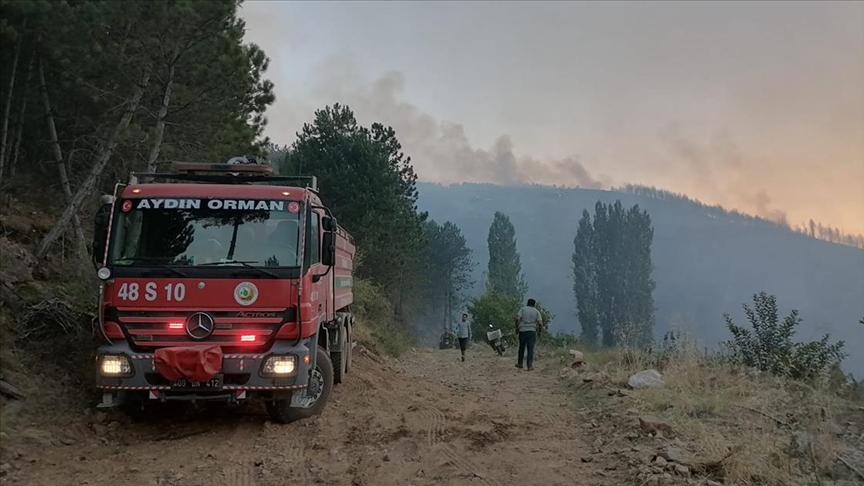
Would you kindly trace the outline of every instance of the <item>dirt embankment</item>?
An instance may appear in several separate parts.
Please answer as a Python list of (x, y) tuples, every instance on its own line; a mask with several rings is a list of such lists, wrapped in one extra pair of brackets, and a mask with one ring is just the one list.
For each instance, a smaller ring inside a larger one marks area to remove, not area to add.
[(200, 411), (189, 416), (172, 415), (172, 410), (150, 424), (128, 424), (114, 417), (95, 414), (66, 431), (59, 445), (11, 453), (16, 457), (5, 458), (3, 482), (33, 485), (266, 485), (301, 484), (360, 485), (560, 485), (623, 484), (624, 478), (607, 464), (589, 459), (591, 454), (565, 396), (557, 391), (555, 373), (544, 373), (542, 361), (537, 372), (518, 372), (510, 360), (473, 349), (467, 363), (458, 362), (455, 351), (419, 350), (398, 361), (383, 363), (361, 355), (351, 379), (338, 387), (322, 417), (287, 425), (270, 424), (263, 412), (255, 408), (221, 413)]

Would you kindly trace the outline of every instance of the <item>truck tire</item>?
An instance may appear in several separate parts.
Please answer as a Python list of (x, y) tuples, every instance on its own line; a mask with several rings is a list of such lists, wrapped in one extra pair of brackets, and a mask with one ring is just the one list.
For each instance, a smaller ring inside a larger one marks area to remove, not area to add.
[(322, 413), (330, 396), (333, 386), (333, 378), (334, 372), (332, 363), (326, 350), (319, 346), (317, 347), (316, 366), (311, 379), (317, 374), (321, 384), (320, 392), (317, 398), (306, 407), (291, 407), (291, 397), (284, 399), (268, 401), (266, 407), (268, 413), (274, 422), (285, 424), (317, 415)]
[(344, 327), (340, 329), (340, 351), (336, 352), (336, 351), (330, 353), (331, 361), (334, 369), (333, 380), (333, 384), (341, 384), (344, 378), (344, 374), (347, 373), (347, 359), (348, 357), (346, 329)]

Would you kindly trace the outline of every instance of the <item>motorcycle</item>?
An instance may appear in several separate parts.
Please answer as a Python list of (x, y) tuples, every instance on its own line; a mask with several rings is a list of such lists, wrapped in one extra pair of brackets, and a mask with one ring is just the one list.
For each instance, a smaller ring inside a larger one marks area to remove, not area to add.
[(455, 332), (447, 330), (445, 330), (441, 337), (439, 341), (439, 349), (451, 349), (457, 347), (457, 341)]
[(502, 333), (500, 329), (494, 329), (490, 324), (489, 328), (494, 330), (486, 332), (486, 341), (499, 356), (503, 356), (506, 350), (506, 345)]

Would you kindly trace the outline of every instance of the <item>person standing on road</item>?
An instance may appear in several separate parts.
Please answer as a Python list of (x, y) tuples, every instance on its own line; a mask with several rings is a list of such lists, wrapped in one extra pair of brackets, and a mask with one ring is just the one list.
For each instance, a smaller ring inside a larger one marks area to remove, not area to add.
[(472, 335), (471, 330), (470, 322), (468, 320), (468, 315), (463, 312), (461, 320), (458, 324), (458, 337), (459, 345), (461, 353), (461, 359), (464, 363), (465, 359), (465, 354), (468, 342)]
[(529, 371), (533, 370), (534, 349), (537, 335), (543, 324), (541, 313), (535, 308), (536, 302), (534, 299), (528, 299), (527, 305), (520, 310), (515, 319), (516, 332), (518, 333), (519, 338), (518, 361), (515, 367), (523, 369), (523, 358), (527, 349), (527, 368)]

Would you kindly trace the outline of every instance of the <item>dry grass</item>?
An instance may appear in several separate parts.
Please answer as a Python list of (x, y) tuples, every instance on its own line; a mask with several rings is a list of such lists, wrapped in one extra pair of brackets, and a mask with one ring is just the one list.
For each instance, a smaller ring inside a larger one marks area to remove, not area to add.
[(354, 278), (354, 305), (357, 322), (354, 329), (354, 338), (369, 349), (378, 354), (384, 354), (395, 357), (399, 356), (410, 348), (411, 342), (405, 330), (397, 324), (394, 316), (393, 307), (382, 291), (373, 285), (359, 278)]
[[(0, 398), (0, 427), (3, 454), (21, 446), (40, 446), (55, 442), (55, 437), (64, 433), (64, 427), (78, 417), (93, 398), (90, 384), (94, 373), (92, 356), (93, 348), (91, 314), (95, 308), (96, 285), (92, 279), (93, 270), (80, 260), (68, 259), (51, 263), (53, 270), (50, 274), (37, 272), (38, 267), (24, 244), (1, 237), (2, 248), (17, 256), (22, 265), (11, 265), (5, 250), (2, 261), (3, 280), (0, 296), (0, 375), (24, 393), (24, 400)], [(8, 232), (8, 219), (3, 220), (3, 229)]]
[[(864, 452), (859, 438), (864, 430), (864, 404), (839, 396), (827, 389), (734, 370), (717, 359), (699, 353), (695, 345), (683, 345), (674, 353), (662, 355), (629, 350), (607, 350), (585, 353), (587, 364), (577, 373), (569, 373), (571, 382), (582, 382), (586, 376), (601, 377), (606, 388), (624, 388), (633, 373), (647, 369), (657, 369), (664, 376), (664, 387), (629, 391), (626, 400), (607, 397), (605, 392), (591, 394), (583, 384), (572, 387), (582, 410), (603, 410), (603, 415), (610, 415), (610, 408), (617, 409), (619, 423), (622, 410), (630, 408), (664, 419), (675, 430), (675, 440), (682, 442), (689, 455), (695, 458), (697, 472), (700, 464), (712, 466), (702, 471), (703, 476), (721, 480), (727, 484), (780, 486), (784, 485), (863, 484), (852, 468), (864, 470)], [(838, 460), (838, 456), (846, 460), (848, 467)]]

